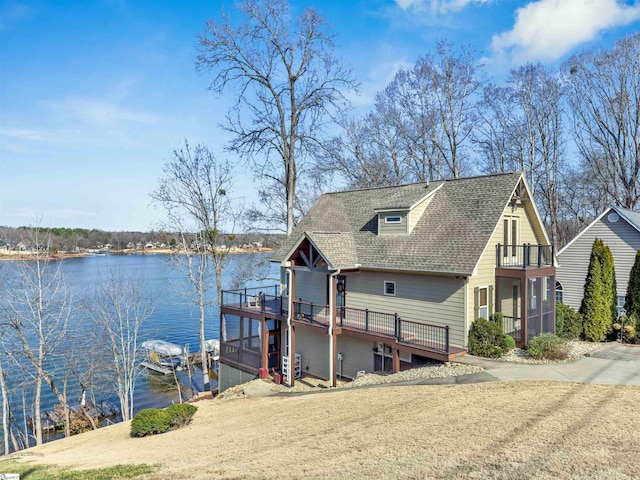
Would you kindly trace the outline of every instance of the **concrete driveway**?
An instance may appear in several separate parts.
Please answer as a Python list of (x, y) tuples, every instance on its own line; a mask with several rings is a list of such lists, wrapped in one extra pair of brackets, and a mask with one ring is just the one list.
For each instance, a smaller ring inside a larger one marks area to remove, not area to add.
[[(540, 380), (563, 381), (602, 384), (640, 385), (640, 346), (625, 345), (613, 342), (605, 344), (598, 350), (574, 362), (537, 365), (510, 363), (476, 357), (470, 355), (456, 359), (457, 362), (478, 365), (484, 367), (487, 374), (500, 381), (525, 380)], [(489, 380), (485, 375), (481, 381)]]

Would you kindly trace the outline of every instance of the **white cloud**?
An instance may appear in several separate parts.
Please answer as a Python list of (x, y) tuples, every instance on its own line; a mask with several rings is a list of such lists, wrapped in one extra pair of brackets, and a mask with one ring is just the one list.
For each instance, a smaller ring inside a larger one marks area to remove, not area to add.
[(592, 40), (603, 30), (630, 24), (640, 19), (640, 5), (628, 5), (618, 0), (538, 0), (516, 10), (516, 22), (511, 30), (494, 36), (492, 40), (492, 49), (496, 60), (501, 63), (520, 64), (532, 61), (555, 61), (579, 45)]
[(63, 116), (77, 119), (101, 126), (117, 124), (128, 122), (147, 124), (153, 123), (157, 121), (159, 117), (144, 112), (138, 111), (112, 103), (101, 100), (86, 98), (76, 98), (72, 97), (63, 100), (49, 101), (45, 103)]
[(396, 0), (396, 2), (402, 10), (409, 10), (429, 12), (433, 14), (445, 14), (449, 12), (456, 12), (462, 10), (470, 4), (480, 4), (488, 3), (492, 0)]

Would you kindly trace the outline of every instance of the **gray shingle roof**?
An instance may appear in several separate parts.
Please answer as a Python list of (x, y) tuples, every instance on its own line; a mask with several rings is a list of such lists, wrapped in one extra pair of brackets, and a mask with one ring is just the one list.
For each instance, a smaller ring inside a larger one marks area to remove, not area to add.
[[(520, 172), (449, 180), (400, 186), (346, 191), (322, 195), (273, 257), (272, 261), (280, 262), (305, 233), (317, 246), (333, 268), (352, 268), (359, 263), (363, 268), (467, 274), (472, 274), (521, 176)], [(407, 208), (443, 184), (435, 193), (431, 202), (411, 233), (407, 235), (377, 235), (377, 209), (394, 208)]]
[(616, 207), (616, 209), (620, 215), (624, 217), (629, 223), (633, 225), (636, 229), (640, 231), (640, 211), (636, 211), (621, 207)]

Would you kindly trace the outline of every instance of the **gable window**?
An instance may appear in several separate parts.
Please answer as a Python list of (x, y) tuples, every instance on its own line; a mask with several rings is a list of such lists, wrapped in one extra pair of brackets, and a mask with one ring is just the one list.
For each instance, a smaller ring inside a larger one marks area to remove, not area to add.
[(385, 223), (388, 224), (401, 224), (402, 222), (402, 217), (400, 216), (389, 216), (385, 217)]
[(511, 257), (513, 258), (517, 257), (518, 233), (518, 217), (504, 217), (503, 224), (503, 242), (505, 246), (504, 249), (504, 257), (507, 258)]
[(390, 281), (385, 281), (384, 284), (384, 295), (395, 296), (396, 296), (396, 282)]
[(488, 287), (481, 287), (479, 290), (478, 313), (478, 317), (480, 318), (489, 319), (488, 296)]

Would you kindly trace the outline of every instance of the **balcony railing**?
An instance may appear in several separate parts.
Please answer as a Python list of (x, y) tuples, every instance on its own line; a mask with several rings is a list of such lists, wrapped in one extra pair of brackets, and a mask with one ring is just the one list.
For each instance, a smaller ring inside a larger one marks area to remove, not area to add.
[(522, 342), (522, 323), (521, 318), (517, 317), (506, 316), (502, 316), (502, 329), (503, 333), (511, 336), (518, 344)]
[(304, 321), (311, 324), (316, 324), (328, 326), (330, 322), (329, 307), (328, 305), (324, 305), (307, 302), (303, 302), (302, 300), (293, 301), (294, 307), (294, 320)]
[(395, 339), (399, 342), (427, 348), (449, 354), (450, 350), (449, 339), (449, 327), (402, 320), (397, 314), (393, 314), (345, 307), (338, 307), (337, 316), (337, 322), (341, 327), (358, 331), (386, 336)]
[(535, 267), (539, 268), (547, 266), (554, 266), (554, 261), (555, 251), (553, 245), (537, 245), (533, 244), (513, 245), (506, 245), (498, 244), (496, 247), (496, 263), (497, 267), (509, 267), (526, 268)]
[(223, 290), (222, 295), (222, 306), (234, 308), (242, 310), (257, 311), (277, 315), (283, 315), (287, 313), (287, 301), (280, 293), (280, 289), (279, 285), (262, 287), (247, 288), (232, 290)]

